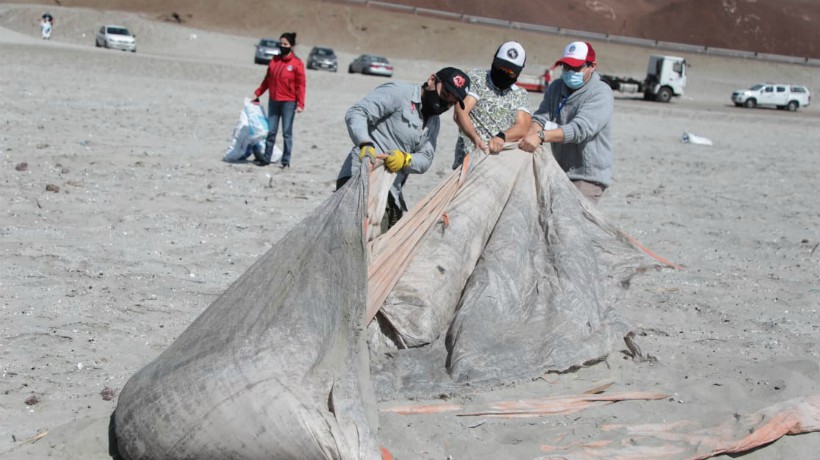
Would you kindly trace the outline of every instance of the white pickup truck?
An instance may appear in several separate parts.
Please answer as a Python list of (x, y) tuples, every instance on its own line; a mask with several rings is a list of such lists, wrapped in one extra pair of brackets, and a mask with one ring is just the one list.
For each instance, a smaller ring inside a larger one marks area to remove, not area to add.
[(778, 84), (768, 83), (762, 83), (753, 85), (750, 89), (742, 90), (737, 90), (732, 93), (731, 99), (737, 107), (742, 107), (752, 108), (760, 106), (771, 106), (781, 110), (786, 109), (790, 111), (795, 111), (800, 107), (808, 107), (810, 103), (811, 97), (810, 91), (805, 86), (799, 85)]

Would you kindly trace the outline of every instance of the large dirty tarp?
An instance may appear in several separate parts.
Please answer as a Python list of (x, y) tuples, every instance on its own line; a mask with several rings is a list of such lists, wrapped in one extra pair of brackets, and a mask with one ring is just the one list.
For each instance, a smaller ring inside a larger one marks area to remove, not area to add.
[[(517, 150), (473, 160), (470, 170), (454, 171), (446, 183), (409, 213), (394, 228), (367, 244), (365, 235), (376, 236), (368, 212), (368, 165), (278, 242), (221, 295), (164, 353), (132, 377), (123, 389), (113, 418), (119, 452), (127, 459), (184, 458), (211, 459), (234, 458), (312, 459), (317, 458), (379, 459), (375, 400), (439, 394), (535, 378), (548, 371), (562, 371), (605, 357), (630, 329), (614, 312), (619, 298), (638, 265), (649, 260), (585, 201), (545, 149), (534, 155)], [(387, 301), (368, 327), (366, 305), (376, 291), (386, 293)], [(375, 183), (381, 183), (386, 173), (380, 166), (371, 172)], [(368, 276), (368, 265), (377, 261), (379, 271)]]

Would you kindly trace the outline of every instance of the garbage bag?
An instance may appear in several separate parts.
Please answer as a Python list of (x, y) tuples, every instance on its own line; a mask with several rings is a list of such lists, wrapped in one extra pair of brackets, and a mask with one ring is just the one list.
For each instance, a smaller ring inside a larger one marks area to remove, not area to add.
[(247, 158), (252, 154), (254, 150), (260, 153), (265, 150), (265, 142), (269, 129), (269, 124), (267, 116), (261, 104), (252, 102), (249, 98), (245, 98), (243, 108), (235, 125), (231, 139), (224, 155), (223, 160), (229, 162), (241, 161)]

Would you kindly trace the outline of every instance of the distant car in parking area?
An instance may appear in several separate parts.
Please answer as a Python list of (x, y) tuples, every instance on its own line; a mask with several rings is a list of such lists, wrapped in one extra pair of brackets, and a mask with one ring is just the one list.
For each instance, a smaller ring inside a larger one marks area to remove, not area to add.
[(313, 47), (309, 53), (306, 65), (308, 69), (323, 69), (336, 72), (338, 67), (337, 58), (333, 49), (325, 47)]
[(799, 107), (808, 107), (811, 99), (811, 94), (807, 87), (800, 85), (761, 83), (752, 86), (750, 89), (742, 90), (737, 90), (733, 92), (731, 98), (736, 107), (742, 107), (752, 108), (760, 106), (770, 106), (782, 110), (796, 111)]
[(349, 73), (360, 73), (368, 75), (375, 75), (391, 77), (393, 73), (393, 67), (385, 57), (366, 54), (364, 54), (359, 56), (350, 63), (348, 70)]
[(280, 54), (279, 44), (279, 40), (269, 39), (263, 38), (257, 43), (256, 48), (254, 62), (257, 64), (268, 64), (273, 58), (275, 56)]
[(136, 52), (136, 36), (129, 31), (126, 27), (117, 25), (104, 25), (99, 30), (96, 36), (95, 43), (96, 47), (101, 47), (126, 51)]

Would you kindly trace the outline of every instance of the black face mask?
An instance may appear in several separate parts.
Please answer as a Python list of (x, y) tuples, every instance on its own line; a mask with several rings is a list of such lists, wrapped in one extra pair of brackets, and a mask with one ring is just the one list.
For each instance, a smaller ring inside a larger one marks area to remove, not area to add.
[(422, 94), (422, 107), (421, 111), (423, 116), (427, 118), (431, 116), (439, 115), (447, 111), (450, 107), (447, 101), (446, 101), (439, 96), (436, 90), (425, 90)]
[(490, 77), (495, 87), (501, 90), (505, 90), (509, 88), (517, 81), (517, 77), (512, 77), (507, 73), (500, 69), (492, 66), (490, 73)]
[(281, 56), (285, 56), (288, 55), (291, 51), (291, 47), (287, 46), (289, 47), (282, 46), (280, 45), (279, 47)]

